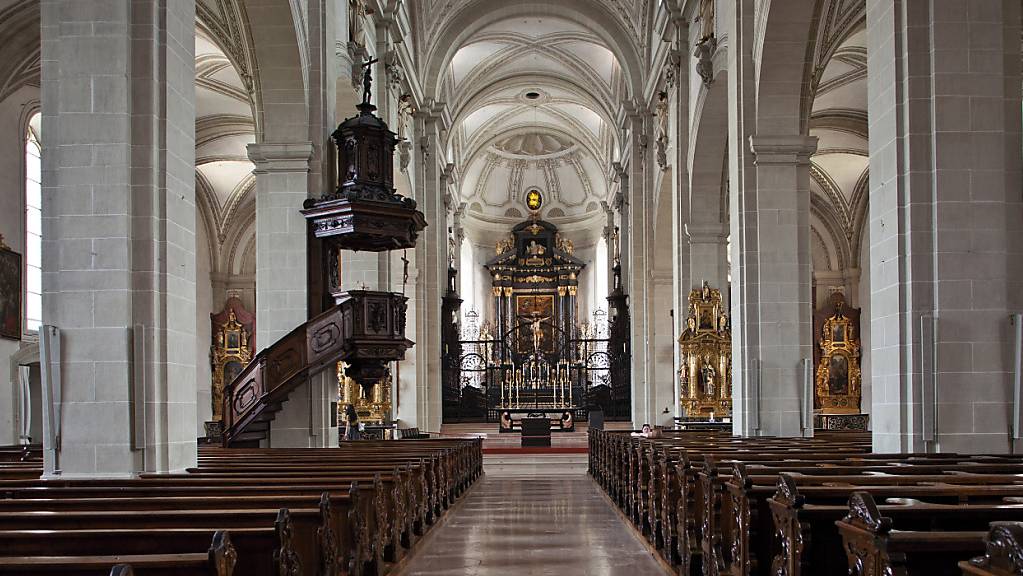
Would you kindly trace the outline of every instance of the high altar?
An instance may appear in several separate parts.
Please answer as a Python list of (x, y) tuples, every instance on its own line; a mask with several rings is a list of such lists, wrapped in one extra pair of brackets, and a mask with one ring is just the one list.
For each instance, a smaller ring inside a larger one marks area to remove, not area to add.
[(728, 317), (723, 310), (720, 290), (711, 288), (705, 281), (702, 288), (691, 290), (685, 330), (679, 339), (680, 352), (679, 397), (684, 417), (730, 417), (732, 405), (731, 341)]
[(494, 328), (500, 337), (493, 361), (500, 366), (498, 385), (500, 392), (497, 407), (502, 410), (501, 421), (511, 428), (512, 412), (549, 409), (566, 429), (572, 426), (574, 410), (583, 400), (576, 392), (572, 376), (574, 354), (570, 343), (576, 337), (578, 276), (585, 264), (573, 255), (573, 244), (561, 236), (556, 226), (540, 219), (534, 211), (530, 218), (514, 227), (510, 235), (496, 245), (496, 256), (485, 265), (492, 277), (494, 305)]

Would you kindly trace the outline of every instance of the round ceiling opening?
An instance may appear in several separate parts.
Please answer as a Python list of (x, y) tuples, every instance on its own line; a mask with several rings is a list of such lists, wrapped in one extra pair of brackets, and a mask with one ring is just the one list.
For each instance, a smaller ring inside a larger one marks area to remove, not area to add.
[(541, 94), (535, 91), (531, 91), (524, 94), (525, 98), (532, 100), (536, 100), (540, 98)]

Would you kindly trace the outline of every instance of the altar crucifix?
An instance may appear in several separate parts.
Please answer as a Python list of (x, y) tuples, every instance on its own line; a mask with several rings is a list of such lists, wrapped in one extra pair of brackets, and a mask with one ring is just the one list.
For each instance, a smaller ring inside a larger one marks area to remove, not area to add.
[(533, 344), (533, 348), (534, 354), (538, 355), (541, 353), (543, 340), (543, 334), (542, 323), (549, 320), (552, 317), (548, 316), (543, 318), (533, 317), (530, 323), (530, 328)]

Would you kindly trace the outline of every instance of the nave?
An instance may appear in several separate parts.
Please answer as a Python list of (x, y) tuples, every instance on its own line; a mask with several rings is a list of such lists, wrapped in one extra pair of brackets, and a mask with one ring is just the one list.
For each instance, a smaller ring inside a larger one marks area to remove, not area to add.
[(518, 575), (601, 576), (636, 575), (657, 575), (666, 573), (636, 535), (613, 509), (594, 481), (584, 473), (557, 475), (519, 476), (487, 473), (428, 538), (421, 549), (398, 574), (405, 576), (471, 575), (475, 576)]

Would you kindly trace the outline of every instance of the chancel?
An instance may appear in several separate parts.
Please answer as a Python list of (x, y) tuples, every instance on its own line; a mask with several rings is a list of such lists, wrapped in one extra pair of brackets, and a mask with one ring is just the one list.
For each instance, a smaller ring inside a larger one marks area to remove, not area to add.
[(573, 574), (1023, 576), (1023, 46), (1023, 7), (1018, 0), (450, 0), (0, 0), (0, 359), (0, 574), (279, 575)]

